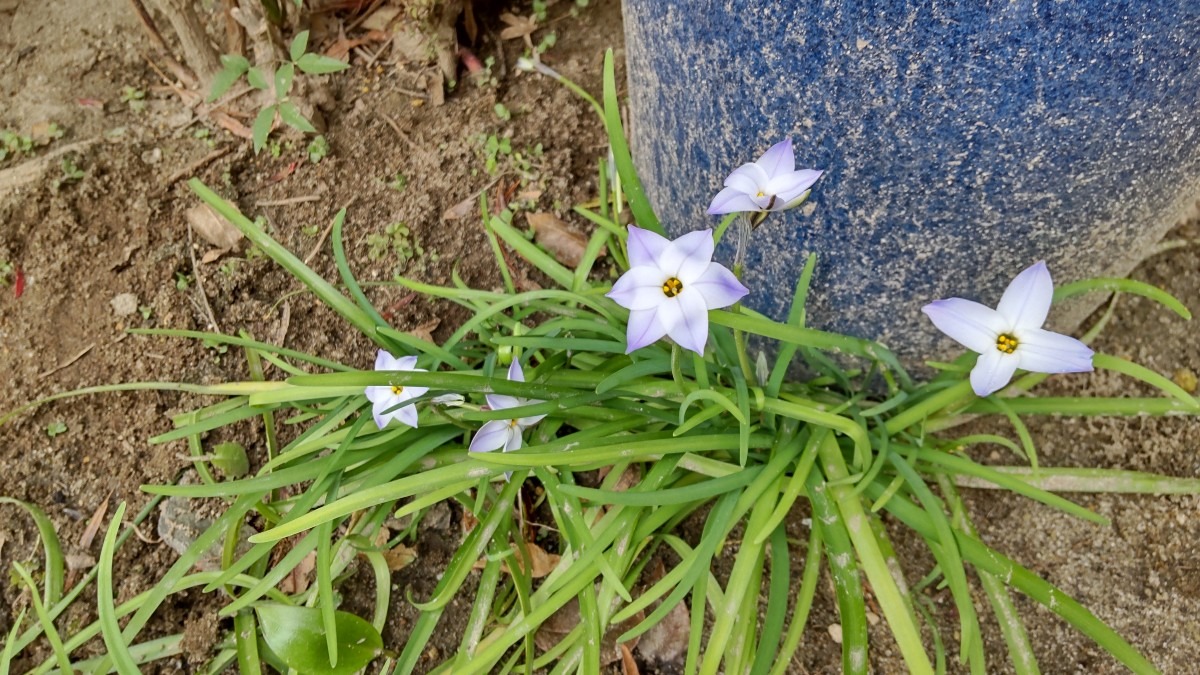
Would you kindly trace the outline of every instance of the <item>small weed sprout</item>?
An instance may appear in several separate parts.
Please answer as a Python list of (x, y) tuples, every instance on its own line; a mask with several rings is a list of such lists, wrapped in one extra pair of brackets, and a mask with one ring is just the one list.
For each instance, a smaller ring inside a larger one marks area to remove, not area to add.
[(126, 85), (122, 88), (120, 96), (120, 101), (127, 104), (129, 110), (135, 113), (139, 113), (145, 110), (146, 106), (146, 96), (145, 91), (135, 87)]
[(211, 102), (221, 97), (237, 82), (244, 77), (251, 87), (270, 94), (272, 101), (260, 110), (251, 127), (252, 142), (256, 153), (264, 147), (277, 118), (304, 134), (316, 134), (317, 130), (288, 97), (298, 70), (305, 75), (320, 75), (342, 71), (349, 66), (344, 62), (315, 53), (307, 52), (309, 33), (306, 29), (295, 36), (289, 48), (289, 60), (273, 70), (252, 66), (247, 58), (239, 55), (227, 54), (220, 57), (223, 68), (214, 78), (212, 87), (207, 100)]
[(65, 433), (68, 429), (67, 424), (62, 421), (55, 421), (46, 426), (45, 432), (49, 438), (54, 438), (59, 435)]

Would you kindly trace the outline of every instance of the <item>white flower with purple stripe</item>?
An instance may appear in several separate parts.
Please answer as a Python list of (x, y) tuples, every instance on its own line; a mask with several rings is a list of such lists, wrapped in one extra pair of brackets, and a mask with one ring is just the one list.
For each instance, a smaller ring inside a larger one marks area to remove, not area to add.
[[(384, 386), (367, 386), (364, 394), (372, 403), (373, 416), (379, 429), (384, 429), (392, 419), (415, 429), (418, 425), (418, 416), (415, 404), (404, 405), (405, 402), (424, 395), (429, 388), (404, 385), (388, 385)], [(422, 369), (414, 368), (418, 357), (412, 356), (397, 358), (384, 350), (378, 350), (374, 370), (379, 371), (395, 371), (428, 372)]]
[[(546, 415), (542, 414), (527, 417), (487, 421), (474, 436), (469, 448), (469, 452), (488, 452), (500, 449), (506, 452), (519, 449), (522, 445), (522, 432), (541, 421)], [(500, 394), (486, 394), (487, 405), (492, 411), (509, 409), (543, 402)], [(516, 382), (525, 382), (521, 364), (515, 358), (508, 370), (508, 380)]]
[(607, 296), (630, 311), (627, 329), (627, 354), (668, 335), (681, 347), (703, 355), (708, 335), (708, 310), (731, 306), (749, 292), (728, 269), (712, 260), (715, 244), (711, 230), (695, 231), (671, 241), (653, 232), (629, 225), (627, 243), (630, 269), (618, 279)]
[(922, 310), (943, 333), (981, 355), (969, 376), (973, 390), (980, 396), (986, 396), (1006, 387), (1017, 369), (1046, 373), (1091, 372), (1093, 351), (1077, 339), (1042, 329), (1053, 298), (1053, 283), (1045, 262), (1038, 262), (1020, 273), (1009, 285), (995, 310), (975, 302), (959, 298), (939, 300), (925, 306)]
[(787, 139), (771, 147), (757, 161), (740, 166), (726, 178), (723, 189), (716, 195), (707, 211), (711, 216), (739, 212), (757, 212), (780, 211), (792, 208), (802, 203), (810, 189), (824, 172), (813, 169), (796, 170), (791, 139)]

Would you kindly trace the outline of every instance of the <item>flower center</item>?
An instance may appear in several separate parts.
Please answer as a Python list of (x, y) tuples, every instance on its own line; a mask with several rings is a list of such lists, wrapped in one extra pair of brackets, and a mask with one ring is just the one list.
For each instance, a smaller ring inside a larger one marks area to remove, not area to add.
[(756, 197), (761, 198), (765, 196), (765, 193), (761, 190), (757, 192)]
[(519, 425), (519, 420), (517, 419), (511, 419), (510, 421), (509, 419), (509, 424), (510, 428), (515, 428)]
[(1006, 354), (1010, 354), (1014, 353), (1019, 343), (1016, 337), (1010, 334), (1002, 334), (997, 337), (996, 346), (999, 351)]
[(405, 387), (396, 385), (392, 385), (391, 390), (394, 395), (401, 395)]
[(683, 284), (677, 277), (670, 277), (662, 284), (662, 291), (666, 297), (671, 298), (678, 296), (683, 289)]

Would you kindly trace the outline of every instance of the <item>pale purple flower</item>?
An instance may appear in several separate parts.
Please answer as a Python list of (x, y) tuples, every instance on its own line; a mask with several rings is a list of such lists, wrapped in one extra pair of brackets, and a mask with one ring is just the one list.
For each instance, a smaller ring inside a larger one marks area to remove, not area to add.
[(1091, 372), (1093, 351), (1077, 339), (1042, 329), (1052, 301), (1053, 283), (1045, 262), (1038, 262), (1020, 273), (1008, 286), (995, 310), (973, 301), (957, 298), (939, 300), (924, 306), (922, 310), (943, 333), (981, 355), (969, 377), (973, 388), (979, 396), (986, 396), (1006, 386), (1018, 368), (1028, 371), (1046, 373)]
[(771, 147), (755, 162), (744, 164), (733, 171), (725, 180), (723, 189), (716, 195), (707, 211), (711, 216), (739, 212), (761, 212), (786, 210), (801, 203), (809, 190), (822, 174), (822, 170), (808, 169), (796, 170), (791, 139), (787, 139)]
[(618, 279), (607, 296), (630, 311), (627, 329), (627, 354), (668, 335), (681, 347), (703, 354), (708, 335), (708, 310), (730, 306), (749, 292), (728, 269), (712, 260), (715, 244), (711, 230), (695, 231), (671, 241), (653, 232), (629, 225), (627, 241), (630, 269)]
[[(392, 418), (412, 428), (418, 427), (418, 416), (415, 404), (402, 405), (407, 401), (420, 397), (427, 392), (429, 388), (406, 385), (387, 385), (365, 387), (365, 395), (372, 403), (372, 409), (377, 428), (384, 429)], [(414, 367), (417, 360), (417, 356), (408, 356), (397, 358), (384, 350), (379, 350), (374, 367), (375, 371), (395, 371), (428, 372)]]
[[(474, 436), (469, 448), (469, 452), (488, 452), (501, 449), (506, 452), (519, 449), (522, 444), (522, 432), (542, 420), (547, 415), (543, 414), (528, 417), (487, 421)], [(543, 402), (500, 394), (486, 394), (487, 405), (492, 411), (509, 409)], [(521, 364), (514, 359), (508, 370), (508, 380), (516, 382), (525, 382)]]

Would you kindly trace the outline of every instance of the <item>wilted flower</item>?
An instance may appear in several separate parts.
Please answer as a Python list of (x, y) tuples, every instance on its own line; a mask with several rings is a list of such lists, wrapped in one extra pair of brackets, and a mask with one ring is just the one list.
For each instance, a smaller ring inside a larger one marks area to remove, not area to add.
[(703, 354), (708, 335), (708, 310), (731, 306), (749, 292), (728, 269), (712, 260), (715, 244), (711, 230), (695, 231), (671, 241), (653, 232), (629, 225), (628, 236), (629, 270), (619, 278), (607, 296), (630, 311), (627, 329), (627, 354), (668, 335), (681, 347)]
[[(506, 452), (519, 449), (522, 444), (522, 432), (542, 420), (545, 414), (528, 417), (487, 421), (474, 436), (469, 448), (470, 452), (488, 452), (501, 449)], [(487, 394), (486, 399), (490, 410), (503, 410), (531, 404), (542, 403), (539, 401), (499, 394)], [(508, 380), (516, 382), (525, 382), (521, 364), (514, 359), (508, 370)]]
[(762, 212), (786, 210), (800, 204), (813, 184), (819, 179), (823, 172), (819, 170), (809, 169), (796, 170), (791, 140), (787, 139), (771, 147), (757, 161), (740, 166), (726, 178), (723, 189), (716, 195), (707, 211), (711, 216), (739, 212)]
[(1045, 373), (1092, 372), (1093, 351), (1077, 339), (1042, 329), (1052, 301), (1053, 283), (1045, 262), (1038, 262), (1020, 273), (1009, 285), (995, 310), (975, 302), (959, 298), (939, 300), (924, 306), (922, 310), (943, 333), (980, 355), (970, 377), (973, 389), (980, 396), (986, 396), (1006, 386), (1017, 369)]
[[(406, 401), (422, 396), (428, 391), (427, 387), (389, 385), (385, 386), (368, 386), (365, 390), (366, 397), (371, 401), (374, 418), (378, 428), (384, 429), (392, 418), (406, 425), (414, 428), (418, 427), (418, 414), (414, 404), (401, 405)], [(407, 356), (398, 359), (384, 350), (378, 350), (374, 370), (379, 371), (397, 371), (428, 372), (422, 369), (414, 368), (417, 360), (417, 356)]]

